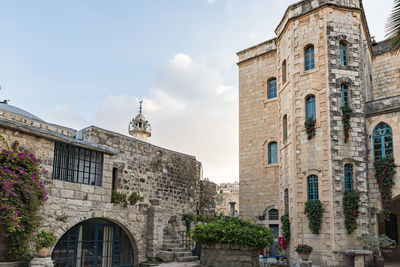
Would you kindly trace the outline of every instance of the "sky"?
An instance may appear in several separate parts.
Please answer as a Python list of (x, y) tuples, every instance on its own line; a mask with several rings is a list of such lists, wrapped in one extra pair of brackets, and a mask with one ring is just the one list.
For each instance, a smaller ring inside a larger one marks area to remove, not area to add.
[[(11, 99), (10, 104), (25, 109), (46, 121), (77, 129), (92, 125), (128, 135), (128, 124), (138, 112), (138, 99), (144, 99), (143, 113), (152, 125), (152, 144), (195, 156), (202, 163), (204, 176), (217, 183), (238, 181), (238, 73), (236, 52), (274, 37), (274, 31), (289, 4), (297, 2), (293, 0), (134, 0), (70, 0), (66, 1), (38, 0), (0, 0), (0, 37), (0, 99)], [(379, 41), (384, 39), (384, 26), (392, 7), (392, 0), (363, 0), (371, 34)]]

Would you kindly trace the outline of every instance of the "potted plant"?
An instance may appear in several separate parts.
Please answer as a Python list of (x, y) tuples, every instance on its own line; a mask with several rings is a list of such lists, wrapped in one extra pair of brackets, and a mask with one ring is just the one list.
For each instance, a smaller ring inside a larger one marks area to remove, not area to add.
[(34, 236), (35, 245), (37, 254), (40, 258), (48, 257), (49, 255), (49, 248), (53, 247), (56, 243), (57, 239), (54, 233), (55, 232), (51, 232), (43, 230), (39, 232)]
[(131, 205), (135, 205), (138, 201), (142, 201), (143, 199), (144, 198), (140, 196), (140, 193), (134, 192), (129, 196), (128, 200)]
[(295, 248), (297, 253), (298, 253), (303, 261), (308, 261), (310, 255), (313, 249), (310, 245), (306, 244), (298, 244)]
[(377, 236), (374, 232), (362, 235), (361, 239), (369, 249), (373, 251), (374, 255), (374, 263), (376, 267), (384, 266), (384, 258), (381, 253), (383, 249), (384, 250), (389, 251), (395, 247), (396, 242), (385, 235), (383, 234), (379, 236)]

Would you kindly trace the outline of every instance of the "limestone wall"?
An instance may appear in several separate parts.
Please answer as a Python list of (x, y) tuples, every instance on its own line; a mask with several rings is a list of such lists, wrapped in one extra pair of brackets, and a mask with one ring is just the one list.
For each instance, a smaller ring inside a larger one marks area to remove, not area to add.
[(268, 144), (271, 142), (277, 142), (278, 134), (278, 102), (277, 98), (267, 99), (267, 83), (270, 78), (277, 77), (276, 49), (268, 52), (252, 58), (244, 58), (239, 63), (239, 153), (239, 178), (240, 194), (239, 198), (240, 206), (240, 216), (249, 219), (254, 219), (257, 215), (262, 214), (269, 205), (278, 205), (278, 190), (277, 192), (279, 177), (278, 172), (279, 168), (279, 164), (268, 165)]
[[(373, 100), (375, 100), (400, 95), (400, 57), (393, 52), (384, 50), (382, 51), (375, 48), (376, 54), (373, 59), (372, 66), (373, 70), (372, 74), (373, 86)], [(378, 44), (378, 46), (389, 46), (384, 41), (382, 44)]]

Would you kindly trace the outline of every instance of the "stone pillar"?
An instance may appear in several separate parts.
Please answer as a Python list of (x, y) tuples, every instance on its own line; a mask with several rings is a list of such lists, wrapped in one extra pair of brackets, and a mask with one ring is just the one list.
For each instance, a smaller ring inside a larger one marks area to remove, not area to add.
[(149, 207), (147, 217), (147, 256), (148, 260), (152, 260), (156, 258), (159, 251), (161, 251), (163, 243), (163, 224), (162, 219), (163, 209), (157, 205), (160, 203), (154, 199), (149, 202), (153, 205)]
[(354, 267), (364, 267), (365, 265), (364, 255), (355, 255), (354, 258)]
[(229, 202), (230, 206), (230, 216), (233, 217), (235, 216), (235, 206), (236, 202)]
[(54, 267), (54, 265), (52, 259), (49, 257), (45, 257), (47, 258), (33, 258), (30, 263), (29, 266), (32, 267)]

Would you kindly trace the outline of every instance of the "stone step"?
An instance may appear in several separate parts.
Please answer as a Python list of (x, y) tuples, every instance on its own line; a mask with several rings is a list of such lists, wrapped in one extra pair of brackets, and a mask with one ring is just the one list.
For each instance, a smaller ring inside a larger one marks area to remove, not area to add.
[(153, 263), (140, 263), (140, 267), (148, 267), (155, 266), (159, 266), (159, 264)]
[(175, 252), (169, 251), (161, 251), (157, 254), (157, 258), (158, 258), (164, 262), (170, 262), (174, 260), (176, 256), (175, 257)]
[(192, 253), (188, 251), (184, 251), (186, 252), (174, 252), (175, 256), (175, 258), (179, 258), (188, 257), (192, 256)]
[(181, 243), (181, 241), (174, 239), (163, 239), (163, 243), (166, 243), (177, 244)]
[(185, 247), (180, 244), (163, 244), (163, 247), (162, 245), (163, 250), (171, 251), (173, 249), (185, 249), (183, 248)]
[(197, 261), (198, 259), (198, 257), (196, 256), (187, 256), (185, 257), (177, 257), (177, 261), (180, 262), (188, 262)]
[(188, 252), (189, 250), (185, 248), (181, 247), (183, 248), (172, 248), (171, 251), (176, 252)]

